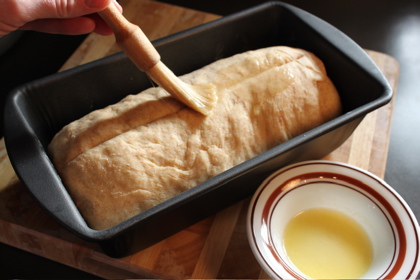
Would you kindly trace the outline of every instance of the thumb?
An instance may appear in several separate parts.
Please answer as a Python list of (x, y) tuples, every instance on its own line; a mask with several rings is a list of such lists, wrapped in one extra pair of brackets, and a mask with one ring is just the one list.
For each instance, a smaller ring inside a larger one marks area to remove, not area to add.
[[(98, 29), (98, 32), (106, 34), (112, 33), (103, 21), (98, 17), (96, 19), (85, 17), (80, 17), (86, 15), (91, 15), (105, 8), (113, 1), (121, 12), (123, 10), (116, 0), (0, 0), (0, 37), (19, 28), (35, 30), (47, 32), (48, 29), (62, 29), (63, 22), (66, 26), (65, 29), (73, 27), (77, 29), (70, 32), (72, 34), (80, 34), (90, 32), (92, 28)], [(85, 27), (80, 29), (80, 24)]]
[(38, 19), (47, 18), (72, 18), (94, 13), (102, 10), (109, 5), (112, 0), (48, 0), (42, 1), (28, 0), (23, 2), (27, 5), (22, 5), (22, 7), (25, 7), (26, 13), (26, 20), (27, 22)]

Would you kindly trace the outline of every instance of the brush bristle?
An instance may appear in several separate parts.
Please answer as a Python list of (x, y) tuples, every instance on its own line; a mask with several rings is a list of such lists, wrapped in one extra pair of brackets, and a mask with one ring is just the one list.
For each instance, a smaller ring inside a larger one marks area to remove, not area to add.
[(174, 97), (189, 107), (205, 115), (209, 115), (217, 103), (217, 95), (214, 85), (191, 85), (186, 83), (181, 80), (169, 69), (161, 62), (158, 62), (155, 66), (146, 72), (152, 80), (167, 91)]

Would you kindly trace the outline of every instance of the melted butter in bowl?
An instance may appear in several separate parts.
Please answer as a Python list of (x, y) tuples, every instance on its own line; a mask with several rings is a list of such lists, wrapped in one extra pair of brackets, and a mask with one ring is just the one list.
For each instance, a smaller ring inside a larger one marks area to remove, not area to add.
[(316, 279), (357, 279), (363, 276), (369, 269), (371, 265), (373, 257), (373, 250), (371, 242), (366, 232), (363, 228), (356, 220), (345, 214), (339, 211), (326, 208), (314, 208), (300, 212), (291, 219), (284, 230), (283, 237), (284, 247), (287, 255), (290, 260), (301, 272), (310, 277)]
[(419, 243), (420, 238), (418, 222), (411, 210), (398, 193), (378, 177), (356, 167), (341, 163), (329, 161), (307, 161), (286, 167), (276, 172), (264, 181), (251, 200), (247, 221), (248, 238), (254, 255), (270, 278), (275, 279), (414, 279), (420, 271)]

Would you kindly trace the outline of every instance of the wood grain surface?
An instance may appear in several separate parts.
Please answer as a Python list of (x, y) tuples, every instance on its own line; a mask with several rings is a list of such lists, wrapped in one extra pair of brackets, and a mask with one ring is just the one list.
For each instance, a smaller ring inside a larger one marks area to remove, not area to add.
[[(226, 278), (247, 279), (268, 278), (255, 259), (248, 244), (246, 233), (246, 215), (249, 199), (239, 202), (220, 212), (136, 254), (120, 259), (110, 258), (103, 254), (96, 244), (87, 242), (70, 233), (51, 218), (39, 207), (17, 178), (7, 156), (3, 138), (0, 142), (0, 242), (22, 249), (107, 279), (124, 278)], [(383, 178), (385, 171), (393, 106), (392, 102), (387, 105), (367, 115), (351, 137), (340, 147), (324, 159), (349, 163), (367, 170)], [(121, 0), (125, 16), (132, 22), (139, 25), (151, 40), (218, 18), (214, 15), (148, 0), (127, 1)], [(68, 69), (92, 61), (119, 51), (113, 36), (103, 37), (92, 33), (87, 38), (60, 70)], [(367, 51), (388, 79), (395, 92), (398, 78), (398, 63), (390, 56), (376, 52)]]

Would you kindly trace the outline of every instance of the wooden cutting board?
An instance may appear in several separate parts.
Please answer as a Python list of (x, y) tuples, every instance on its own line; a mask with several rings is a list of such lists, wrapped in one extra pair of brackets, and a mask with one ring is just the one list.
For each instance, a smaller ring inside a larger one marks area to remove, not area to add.
[[(31, 252), (104, 278), (237, 278), (268, 278), (256, 261), (249, 247), (246, 235), (245, 220), (249, 199), (240, 202), (178, 233), (163, 241), (133, 255), (120, 259), (112, 259), (103, 254), (97, 245), (85, 241), (70, 233), (59, 225), (38, 206), (16, 177), (8, 159), (3, 138), (0, 142), (0, 242)], [(367, 170), (383, 178), (385, 171), (393, 106), (393, 102), (369, 114), (352, 135), (343, 145), (325, 158), (352, 164)], [(151, 40), (218, 18), (214, 15), (148, 0), (125, 1), (121, 0), (125, 16), (131, 21), (139, 25)], [(62, 70), (95, 60), (119, 51), (113, 36), (105, 38), (92, 33), (63, 66)], [(395, 92), (398, 76), (398, 63), (391, 57), (377, 52), (367, 51), (388, 79)]]

